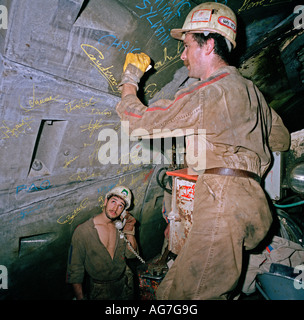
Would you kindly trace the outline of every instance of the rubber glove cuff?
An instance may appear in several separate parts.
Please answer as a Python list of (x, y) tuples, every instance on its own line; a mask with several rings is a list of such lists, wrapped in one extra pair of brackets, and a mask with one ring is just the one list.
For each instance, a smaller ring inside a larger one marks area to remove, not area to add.
[(121, 81), (118, 85), (118, 90), (121, 91), (122, 91), (122, 85), (127, 83), (135, 86), (137, 90), (139, 89), (138, 84), (140, 81), (140, 80), (144, 73), (138, 68), (132, 64), (128, 64), (124, 72), (123, 72)]

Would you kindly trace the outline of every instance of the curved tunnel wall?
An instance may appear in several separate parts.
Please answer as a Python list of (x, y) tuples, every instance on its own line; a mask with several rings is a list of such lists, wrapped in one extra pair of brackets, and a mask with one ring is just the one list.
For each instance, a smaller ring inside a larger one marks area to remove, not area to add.
[[(156, 182), (156, 172), (163, 166), (164, 158), (159, 149), (150, 150), (150, 146), (138, 141), (131, 142), (127, 148), (122, 149), (122, 134), (115, 108), (120, 96), (117, 88), (126, 54), (130, 52), (145, 52), (153, 59), (153, 68), (143, 80), (140, 98), (147, 103), (152, 99), (171, 98), (188, 76), (180, 58), (183, 44), (169, 37), (170, 28), (182, 26), (185, 17), (191, 9), (202, 1), (170, 0), (126, 0), (51, 0), (21, 1), (2, 1), (8, 10), (8, 30), (1, 30), (0, 46), (1, 50), (0, 133), (1, 158), (0, 163), (0, 215), (1, 219), (0, 232), (1, 241), (0, 264), (7, 266), (9, 277), (8, 290), (2, 290), (1, 297), (22, 298), (27, 291), (28, 297), (51, 297), (64, 280), (66, 256), (71, 234), (77, 225), (100, 211), (106, 192), (116, 185), (123, 184), (131, 188), (135, 199), (132, 213), (139, 222), (139, 238), (142, 254), (147, 260), (160, 252), (165, 224), (161, 214), (163, 192)], [(267, 28), (259, 29), (261, 35), (272, 28), (286, 13), (278, 12), (273, 17), (265, 15), (266, 2), (259, 6), (250, 1), (228, 1), (232, 8), (244, 18), (243, 23), (248, 43), (254, 43), (258, 35), (251, 30), (257, 23), (256, 12), (265, 12), (259, 16), (268, 21)], [(117, 147), (112, 154), (99, 151), (109, 142), (100, 134), (101, 130), (105, 136), (110, 132), (117, 140)], [(143, 150), (149, 150), (151, 158), (159, 160), (141, 163)], [(110, 157), (113, 162), (100, 164), (101, 157)], [(58, 297), (66, 295), (63, 288)], [(127, 155), (128, 161), (121, 160)]]

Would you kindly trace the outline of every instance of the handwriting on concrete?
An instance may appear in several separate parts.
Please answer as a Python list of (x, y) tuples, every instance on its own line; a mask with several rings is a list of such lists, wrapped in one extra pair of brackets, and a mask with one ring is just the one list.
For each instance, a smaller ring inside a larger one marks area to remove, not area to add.
[(30, 208), (23, 209), (18, 213), (19, 214), (15, 216), (8, 222), (10, 223), (18, 219), (19, 220), (23, 220), (24, 218), (34, 214), (38, 214), (40, 209), (45, 208), (46, 206), (45, 204), (41, 203), (40, 204), (29, 207)]
[(114, 66), (105, 66), (103, 65), (104, 61), (104, 56), (101, 51), (98, 50), (98, 49), (91, 45), (87, 44), (81, 44), (82, 49), (91, 61), (91, 65), (93, 65), (101, 75), (105, 78), (113, 92), (119, 92), (117, 88), (117, 81), (114, 76), (111, 70)]
[(26, 128), (31, 129), (31, 128), (30, 124), (35, 120), (32, 120), (32, 117), (26, 117), (22, 119), (22, 121), (12, 126), (6, 123), (7, 122), (3, 120), (2, 122), (2, 126), (0, 126), (0, 133), (2, 133), (0, 139), (9, 139), (13, 137), (18, 139), (19, 135), (26, 133)]
[(76, 217), (81, 211), (87, 207), (89, 198), (84, 198), (86, 199), (82, 200), (79, 206), (73, 210), (73, 212), (67, 215), (63, 215), (59, 218), (57, 219), (57, 223), (62, 225), (67, 223), (70, 224), (73, 222)]
[(49, 180), (45, 180), (41, 182), (39, 186), (36, 186), (35, 183), (33, 183), (29, 186), (25, 185), (21, 185), (17, 186), (16, 191), (16, 195), (21, 191), (23, 190), (27, 192), (33, 192), (42, 190), (46, 190), (50, 188), (51, 188), (51, 184)]
[[(133, 45), (128, 41), (123, 41), (119, 39), (114, 35), (104, 35), (106, 36), (102, 36), (98, 41), (99, 44), (103, 46), (107, 46), (107, 50), (109, 50), (111, 48), (116, 48), (119, 52), (122, 51), (125, 53), (123, 54), (132, 53), (136, 51), (140, 52), (141, 50), (140, 48), (136, 47)], [(136, 40), (135, 43), (137, 42)]]
[(148, 0), (143, 0), (139, 1), (135, 8), (136, 13), (138, 14), (140, 19), (146, 19), (149, 24), (151, 29), (154, 30), (154, 34), (159, 41), (162, 46), (171, 39), (170, 33), (170, 29), (166, 26), (172, 19), (177, 17), (181, 17), (181, 11), (184, 6), (187, 9), (192, 7), (189, 1), (183, 0), (178, 1), (174, 0), (170, 4), (163, 0), (150, 1)]
[(60, 98), (59, 95), (53, 96), (52, 94), (46, 93), (43, 97), (37, 98), (35, 95), (35, 88), (33, 83), (33, 94), (32, 99), (29, 99), (28, 101), (28, 105), (30, 106), (24, 107), (20, 104), (21, 109), (25, 111), (25, 112), (29, 112), (36, 109), (40, 108), (43, 106), (44, 106), (50, 102), (56, 102), (60, 101), (59, 98)]

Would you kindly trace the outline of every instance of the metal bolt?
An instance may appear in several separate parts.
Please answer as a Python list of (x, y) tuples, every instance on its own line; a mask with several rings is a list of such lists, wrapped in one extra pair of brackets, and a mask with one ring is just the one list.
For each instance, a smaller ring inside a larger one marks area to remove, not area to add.
[(32, 169), (36, 171), (40, 171), (42, 169), (43, 165), (41, 161), (36, 159), (35, 159), (32, 165)]

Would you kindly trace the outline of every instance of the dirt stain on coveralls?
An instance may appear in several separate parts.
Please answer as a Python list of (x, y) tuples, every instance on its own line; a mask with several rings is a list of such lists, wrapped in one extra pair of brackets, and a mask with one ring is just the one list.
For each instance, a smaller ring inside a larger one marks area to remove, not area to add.
[(255, 234), (255, 226), (251, 224), (250, 224), (246, 226), (245, 233), (245, 238), (253, 238)]

